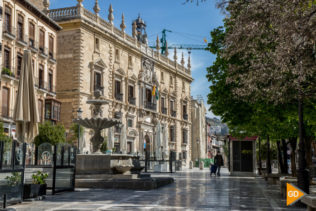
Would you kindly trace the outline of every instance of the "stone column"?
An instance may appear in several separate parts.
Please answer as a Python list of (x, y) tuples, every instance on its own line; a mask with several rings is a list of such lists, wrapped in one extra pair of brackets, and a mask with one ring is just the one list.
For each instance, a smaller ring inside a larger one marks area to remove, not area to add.
[(124, 125), (122, 125), (121, 133), (120, 142), (120, 149), (121, 147), (120, 151), (124, 154), (128, 153), (127, 152), (127, 143), (126, 130), (126, 126)]

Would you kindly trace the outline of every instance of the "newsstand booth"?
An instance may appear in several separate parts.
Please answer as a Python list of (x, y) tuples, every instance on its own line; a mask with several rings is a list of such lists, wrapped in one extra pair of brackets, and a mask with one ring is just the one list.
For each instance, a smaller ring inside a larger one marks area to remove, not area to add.
[(237, 138), (230, 136), (228, 136), (229, 144), (230, 148), (229, 153), (229, 167), (230, 173), (231, 175), (242, 176), (254, 176), (256, 173), (256, 144), (257, 136), (251, 137), (246, 137), (243, 139)]

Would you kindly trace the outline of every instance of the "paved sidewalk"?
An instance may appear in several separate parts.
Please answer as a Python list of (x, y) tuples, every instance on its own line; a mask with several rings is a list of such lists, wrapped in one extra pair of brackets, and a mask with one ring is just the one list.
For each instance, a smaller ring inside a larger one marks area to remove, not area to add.
[(114, 190), (86, 189), (80, 189), (75, 192), (67, 192), (52, 196), (48, 196), (45, 201), (28, 202), (12, 207), (20, 211), (60, 210), (154, 210), (250, 210), (286, 210), (290, 209), (295, 210), (305, 210), (292, 207), (287, 208), (285, 200), (281, 199), (277, 186), (266, 185), (265, 181), (261, 178), (249, 177), (234, 177), (228, 176), (226, 169), (223, 169), (221, 177), (209, 176), (208, 168), (203, 171), (196, 169), (172, 174), (159, 174), (156, 176), (173, 176), (176, 183), (156, 190), (146, 191)]

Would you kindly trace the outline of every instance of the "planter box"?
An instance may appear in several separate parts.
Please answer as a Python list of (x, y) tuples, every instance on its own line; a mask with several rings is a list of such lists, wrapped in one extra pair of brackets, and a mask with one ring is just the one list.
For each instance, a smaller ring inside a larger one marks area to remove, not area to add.
[(46, 195), (47, 184), (41, 184), (43, 185), (37, 184), (24, 184), (23, 199), (34, 198), (38, 197), (39, 196)]

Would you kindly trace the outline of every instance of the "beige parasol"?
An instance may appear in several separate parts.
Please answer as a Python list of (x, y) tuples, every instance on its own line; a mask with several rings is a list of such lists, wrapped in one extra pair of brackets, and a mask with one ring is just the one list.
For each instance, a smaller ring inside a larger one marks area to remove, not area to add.
[(39, 114), (38, 113), (37, 100), (35, 92), (35, 86), (34, 82), (32, 65), (31, 56), (31, 52), (28, 50), (24, 50), (24, 54), (22, 64), (22, 68), (19, 83), (18, 91), (15, 108), (14, 115), (14, 119), (16, 123), (16, 131), (18, 140), (22, 142), (26, 142), (30, 143), (35, 136), (37, 135), (38, 131)]

